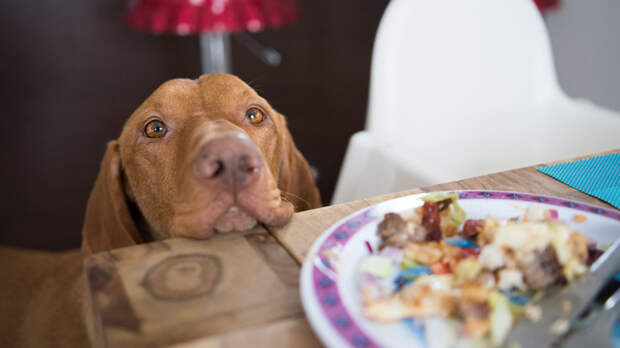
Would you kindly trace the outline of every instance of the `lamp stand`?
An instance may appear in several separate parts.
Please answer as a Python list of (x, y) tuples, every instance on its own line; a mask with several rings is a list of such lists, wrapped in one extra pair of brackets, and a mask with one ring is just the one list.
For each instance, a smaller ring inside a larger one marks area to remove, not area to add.
[(203, 73), (231, 73), (230, 36), (226, 33), (218, 33), (214, 32), (212, 33), (204, 33), (200, 35), (201, 60)]

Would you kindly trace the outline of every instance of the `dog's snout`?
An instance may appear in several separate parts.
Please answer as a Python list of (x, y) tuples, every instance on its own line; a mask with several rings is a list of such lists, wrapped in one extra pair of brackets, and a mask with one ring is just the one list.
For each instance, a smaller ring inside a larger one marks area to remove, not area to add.
[(233, 192), (237, 192), (250, 184), (258, 175), (263, 165), (263, 159), (258, 150), (248, 137), (243, 134), (233, 133), (220, 136), (210, 140), (202, 146), (197, 156), (194, 161), (194, 173), (199, 179), (216, 183), (224, 189)]

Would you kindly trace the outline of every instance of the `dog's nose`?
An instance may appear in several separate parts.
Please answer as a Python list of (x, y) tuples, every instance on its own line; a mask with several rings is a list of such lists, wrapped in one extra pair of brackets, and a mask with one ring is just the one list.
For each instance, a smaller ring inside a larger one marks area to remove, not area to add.
[(225, 189), (232, 192), (237, 192), (250, 184), (258, 176), (264, 161), (259, 151), (248, 137), (242, 133), (229, 133), (210, 140), (202, 146), (194, 162), (193, 170), (195, 175), (202, 180), (213, 181)]

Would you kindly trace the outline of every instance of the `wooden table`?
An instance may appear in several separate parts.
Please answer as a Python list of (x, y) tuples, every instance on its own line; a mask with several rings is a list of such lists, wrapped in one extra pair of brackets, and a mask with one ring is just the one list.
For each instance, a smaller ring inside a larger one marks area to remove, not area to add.
[(146, 347), (163, 346), (186, 347), (233, 347), (247, 345), (254, 347), (312, 347), (321, 346), (305, 318), (298, 293), (298, 281), (301, 263), (314, 240), (329, 226), (348, 214), (382, 201), (411, 194), (441, 190), (477, 189), (527, 192), (561, 197), (610, 208), (608, 204), (571, 188), (537, 171), (540, 165), (443, 184), (297, 213), (289, 224), (282, 228), (257, 227), (250, 231), (221, 234), (207, 241), (174, 239), (119, 249), (91, 256), (85, 261), (92, 312), (91, 330), (94, 334), (94, 347)]

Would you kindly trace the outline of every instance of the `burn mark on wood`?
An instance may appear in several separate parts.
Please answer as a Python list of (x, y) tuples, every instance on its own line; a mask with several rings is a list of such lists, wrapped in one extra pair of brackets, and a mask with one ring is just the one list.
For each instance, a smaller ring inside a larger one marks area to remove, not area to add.
[(88, 281), (93, 292), (97, 292), (102, 291), (111, 279), (111, 275), (103, 269), (97, 266), (91, 266), (87, 271)]
[(258, 232), (254, 233), (251, 233), (245, 236), (246, 239), (251, 242), (259, 243), (264, 244), (270, 242), (275, 242), (275, 241), (272, 236), (268, 234), (270, 233), (262, 232)]
[(286, 284), (292, 286), (298, 286), (299, 274), (300, 270), (298, 265), (292, 256), (267, 232), (258, 232), (245, 235), (246, 239), (259, 254), (263, 259), (275, 272), (278, 277)]
[(146, 274), (141, 284), (151, 295), (161, 300), (170, 301), (181, 301), (190, 300), (208, 294), (213, 290), (220, 280), (222, 271), (221, 262), (216, 256), (205, 254), (187, 254), (168, 257), (151, 268)]
[(100, 314), (103, 327), (114, 327), (138, 333), (141, 331), (140, 322), (133, 310), (119, 276), (110, 260), (112, 253), (105, 253), (102, 260), (91, 259), (87, 264), (86, 276), (93, 296), (94, 305)]
[(110, 297), (109, 304), (101, 309), (102, 324), (106, 327), (116, 327), (138, 333), (141, 332), (139, 319), (136, 316), (132, 309), (128, 299), (125, 294), (125, 296)]
[(106, 255), (108, 260), (111, 261), (117, 262), (120, 261), (120, 258), (115, 254), (111, 251), (107, 251), (105, 255)]
[(171, 249), (170, 245), (168, 244), (164, 241), (158, 241), (154, 242), (145, 244), (144, 245), (146, 249), (146, 255), (151, 255), (149, 254), (167, 251), (170, 251)]

